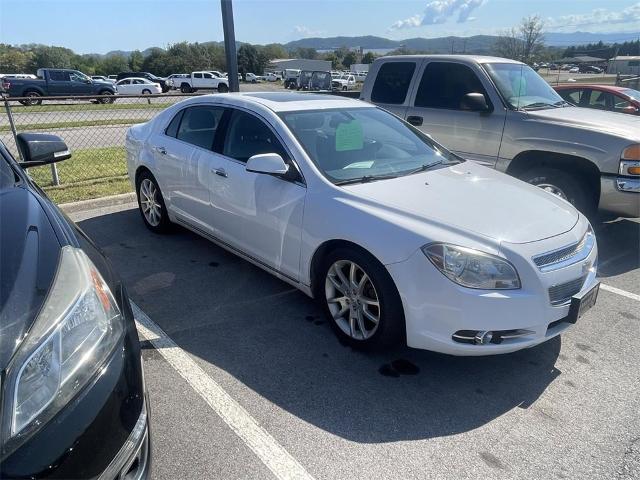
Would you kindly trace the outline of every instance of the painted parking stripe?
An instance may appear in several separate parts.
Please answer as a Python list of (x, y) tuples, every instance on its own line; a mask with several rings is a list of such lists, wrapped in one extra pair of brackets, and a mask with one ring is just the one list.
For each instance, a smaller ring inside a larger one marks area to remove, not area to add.
[(640, 295), (633, 293), (604, 284), (601, 284), (600, 288), (609, 292), (617, 294), (637, 301), (640, 301)]
[(143, 339), (151, 342), (156, 349), (168, 362), (189, 384), (261, 460), (278, 479), (287, 480), (313, 480), (313, 478), (296, 459), (292, 456), (235, 400), (216, 382), (154, 322), (133, 302), (131, 303), (139, 334)]

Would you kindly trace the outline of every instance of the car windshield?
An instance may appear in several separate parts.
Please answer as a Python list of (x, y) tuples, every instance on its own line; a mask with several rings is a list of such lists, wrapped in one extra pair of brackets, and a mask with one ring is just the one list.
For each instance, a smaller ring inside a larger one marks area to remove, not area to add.
[(310, 158), (329, 180), (337, 184), (363, 182), (396, 177), (422, 171), (436, 166), (457, 163), (462, 160), (438, 145), (422, 133), (406, 124), (396, 117), (380, 109), (371, 108), (332, 109), (289, 112), (280, 115), (305, 149)]
[(540, 75), (527, 65), (512, 63), (487, 63), (483, 66), (507, 103), (514, 109), (533, 109), (556, 108), (567, 104)]
[(622, 93), (633, 99), (633, 100), (640, 101), (640, 91), (633, 89), (627, 88), (629, 89), (624, 89), (623, 88)]

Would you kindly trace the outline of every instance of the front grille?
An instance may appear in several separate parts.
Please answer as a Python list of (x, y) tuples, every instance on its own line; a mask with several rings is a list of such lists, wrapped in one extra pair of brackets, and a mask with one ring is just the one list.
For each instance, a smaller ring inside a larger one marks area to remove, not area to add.
[(560, 284), (552, 286), (548, 290), (550, 302), (554, 306), (563, 304), (569, 302), (571, 298), (578, 293), (579, 293), (587, 277), (586, 275), (579, 278)]
[(562, 262), (574, 256), (582, 250), (586, 243), (588, 235), (585, 235), (581, 241), (572, 245), (568, 246), (556, 251), (545, 254), (543, 254), (533, 258), (534, 263), (539, 267), (543, 267)]

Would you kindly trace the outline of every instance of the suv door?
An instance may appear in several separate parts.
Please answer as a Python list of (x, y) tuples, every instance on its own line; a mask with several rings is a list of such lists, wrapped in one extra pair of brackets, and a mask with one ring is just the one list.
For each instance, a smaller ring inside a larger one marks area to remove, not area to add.
[[(406, 117), (408, 121), (460, 156), (490, 166), (495, 166), (499, 152), (505, 120), (506, 111), (497, 95), (490, 96), (488, 92), (494, 90), (486, 87), (483, 81), (488, 81), (478, 67), (477, 71), (469, 65), (453, 61), (430, 60), (424, 65), (418, 86), (407, 110)], [(487, 112), (472, 111), (465, 105), (464, 96), (470, 93), (478, 93), (483, 94), (491, 110)]]
[(264, 153), (279, 153), (294, 171), (299, 172), (276, 132), (262, 118), (239, 109), (228, 109), (228, 125), (226, 129), (224, 141), (220, 146), (222, 155), (213, 155), (211, 182), (211, 216), (209, 223), (215, 226), (220, 240), (263, 264), (293, 280), (299, 280), (299, 265), (303, 211), (306, 190), (301, 177), (289, 179), (245, 171), (246, 161), (253, 155)]

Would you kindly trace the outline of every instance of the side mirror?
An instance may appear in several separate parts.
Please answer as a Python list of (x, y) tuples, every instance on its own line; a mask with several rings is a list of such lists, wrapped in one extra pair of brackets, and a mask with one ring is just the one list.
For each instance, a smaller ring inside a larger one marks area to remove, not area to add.
[(17, 145), (20, 151), (23, 161), (19, 164), (23, 167), (27, 168), (50, 164), (64, 160), (71, 157), (71, 153), (66, 144), (60, 137), (48, 134), (22, 133), (17, 135)]
[(480, 93), (467, 93), (463, 98), (461, 102), (461, 107), (467, 110), (479, 112), (489, 112), (491, 109), (484, 94)]
[(255, 155), (249, 158), (246, 164), (246, 171), (256, 173), (272, 175), (284, 175), (288, 173), (289, 169), (289, 165), (287, 165), (279, 154), (275, 153), (267, 153), (265, 154), (261, 154)]

